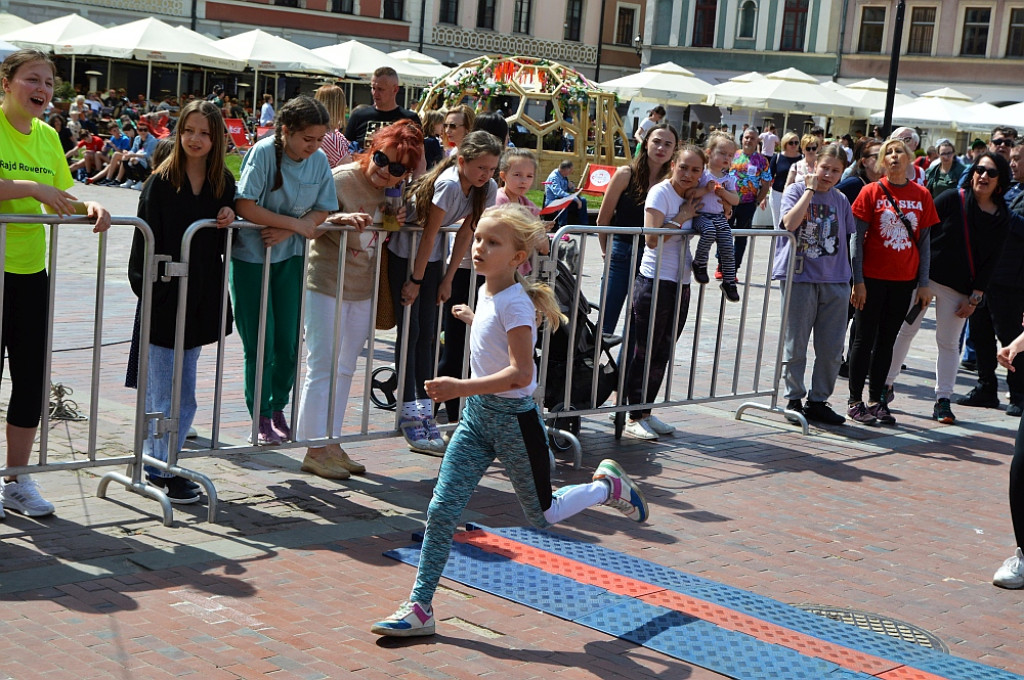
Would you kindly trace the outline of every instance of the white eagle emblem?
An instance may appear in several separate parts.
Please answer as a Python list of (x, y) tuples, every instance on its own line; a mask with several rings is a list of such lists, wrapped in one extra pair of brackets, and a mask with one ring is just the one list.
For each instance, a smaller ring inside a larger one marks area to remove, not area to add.
[[(912, 244), (908, 231), (895, 213), (890, 210), (883, 210), (880, 216), (880, 225), (879, 229), (885, 246), (896, 251), (901, 251), (911, 248)], [(912, 227), (916, 232), (917, 222), (917, 213), (910, 212), (905, 214)]]

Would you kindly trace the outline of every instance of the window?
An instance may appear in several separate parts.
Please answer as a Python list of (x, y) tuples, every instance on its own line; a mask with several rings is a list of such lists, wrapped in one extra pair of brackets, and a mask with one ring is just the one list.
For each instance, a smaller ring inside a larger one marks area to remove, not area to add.
[(337, 13), (354, 14), (354, 0), (331, 0), (331, 12)]
[(1024, 57), (1024, 9), (1012, 9), (1010, 14), (1006, 56), (1015, 57)]
[(752, 0), (747, 0), (740, 6), (737, 33), (737, 37), (743, 39), (753, 39), (755, 35), (757, 4)]
[(530, 30), (532, 11), (532, 0), (515, 0), (514, 10), (513, 25), (512, 30), (516, 33), (528, 34)]
[(383, 7), (383, 18), (393, 20), (404, 20), (404, 0), (384, 0)]
[(299, 8), (299, 0), (274, 0), (273, 4), (277, 6)]
[(907, 54), (917, 54), (930, 55), (932, 51), (936, 14), (936, 7), (916, 7), (912, 9), (908, 43)]
[(668, 45), (671, 35), (673, 8), (673, 0), (657, 0), (655, 11), (654, 30), (652, 42), (653, 45)]
[(563, 40), (580, 41), (581, 35), (581, 23), (583, 4), (583, 0), (568, 0), (566, 4), (566, 14), (565, 18)]
[(858, 51), (866, 53), (880, 53), (882, 49), (884, 34), (886, 11), (884, 7), (863, 7)]
[(695, 7), (692, 47), (713, 47), (715, 36), (715, 22), (717, 7), (717, 0), (697, 0)]
[(477, 21), (476, 27), (479, 28), (494, 30), (495, 0), (479, 0), (478, 4)]
[(458, 24), (458, 0), (441, 0), (440, 4), (439, 19), (439, 23)]
[(780, 51), (803, 51), (805, 36), (808, 4), (808, 0), (786, 0), (784, 9), (782, 33), (780, 44)]
[(991, 14), (990, 8), (973, 8), (969, 7), (965, 9), (961, 49), (961, 56), (985, 56), (987, 51), (989, 26)]
[(617, 21), (615, 43), (621, 45), (632, 45), (634, 34), (634, 29), (636, 10), (632, 8), (619, 7)]

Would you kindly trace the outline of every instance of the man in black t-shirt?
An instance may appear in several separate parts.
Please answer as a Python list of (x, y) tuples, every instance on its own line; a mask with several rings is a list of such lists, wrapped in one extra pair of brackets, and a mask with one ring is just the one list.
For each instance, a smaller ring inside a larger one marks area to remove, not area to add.
[(371, 93), (374, 103), (372, 107), (363, 107), (353, 110), (343, 133), (347, 139), (358, 144), (363, 149), (369, 148), (374, 131), (399, 120), (410, 119), (421, 125), (419, 116), (413, 111), (399, 107), (397, 103), (397, 96), (400, 85), (397, 73), (391, 67), (381, 67), (376, 70), (371, 79)]

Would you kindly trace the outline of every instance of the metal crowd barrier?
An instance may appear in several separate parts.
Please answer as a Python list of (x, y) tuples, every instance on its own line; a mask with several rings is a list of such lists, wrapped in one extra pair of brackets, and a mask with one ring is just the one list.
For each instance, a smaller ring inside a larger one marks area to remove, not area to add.
[[(578, 393), (573, 397), (573, 382), (582, 377), (570, 368), (575, 365), (576, 343), (569, 342), (563, 395), (552, 416), (574, 419), (569, 432), (578, 432), (578, 418), (614, 413), (616, 438), (621, 436), (627, 411), (740, 399), (748, 399), (734, 413), (739, 420), (748, 409), (780, 414), (787, 413), (778, 405), (788, 307), (787, 299), (779, 295), (778, 309), (774, 308), (772, 272), (776, 239), (796, 240), (789, 231), (755, 229), (735, 230), (733, 235), (750, 237), (742, 272), (738, 272), (741, 283), (741, 302), (729, 303), (717, 289), (716, 280), (705, 286), (691, 281), (691, 306), (696, 299), (695, 313), (689, 315), (678, 343), (674, 341), (660, 401), (626, 404), (624, 396), (628, 352), (633, 320), (631, 310), (635, 279), (630, 277), (624, 310), (625, 321), (621, 334), (627, 346), (618, 365), (614, 404), (598, 404), (601, 373), (608, 370), (610, 351), (602, 337), (608, 288), (611, 260), (608, 256), (600, 265), (587, 260), (590, 250), (601, 254), (588, 237), (627, 235), (633, 237), (631, 271), (637, 271), (639, 261), (637, 244), (647, 235), (659, 236), (656, 272), (659, 276), (666, 237), (680, 235), (680, 230), (619, 227), (594, 227), (566, 225), (553, 236), (556, 244), (565, 236), (578, 239), (579, 269), (572, 292), (568, 336), (575, 339), (579, 324), (586, 324), (597, 340), (588, 358), (590, 397), (581, 404)], [(654, 323), (653, 313), (649, 322), (646, 361), (643, 367), (642, 394), (647, 394)], [(556, 285), (558, 251), (554, 247), (541, 273), (552, 286)], [(596, 302), (597, 322), (579, 318), (580, 297)], [(546, 394), (549, 360), (541, 363), (539, 395)], [(677, 287), (672, 328), (679, 322), (683, 287)], [(685, 257), (695, 233), (689, 230), (683, 231), (680, 258)], [(795, 264), (795, 248), (790, 248), (785, 284), (791, 283)], [(545, 328), (542, 355), (548, 360), (552, 330)], [(661, 285), (656, 275), (650, 307), (656, 308)], [(787, 414), (800, 420), (805, 435), (809, 432), (802, 414)], [(768, 242), (767, 253), (757, 247), (757, 242)], [(680, 368), (682, 388), (675, 374)], [(764, 404), (753, 399), (768, 399)], [(688, 345), (684, 353), (679, 346)]]
[[(58, 264), (60, 233), (66, 229), (92, 228), (93, 221), (85, 217), (66, 217), (43, 215), (0, 215), (0, 262), (5, 261), (7, 224), (44, 224), (50, 226), (48, 260), (49, 290), (47, 327), (44, 366), (44, 384), (39, 433), (39, 450), (37, 462), (21, 466), (0, 467), (0, 475), (32, 474), (60, 470), (72, 470), (134, 463), (138, 454), (99, 457), (97, 445), (98, 416), (101, 393), (100, 382), (103, 347), (108, 232), (97, 235), (96, 275), (94, 288), (92, 342), (91, 350), (88, 431), (85, 458), (56, 461), (50, 460), (49, 436), (51, 427), (50, 402), (56, 293), (61, 279), (61, 268)], [(110, 228), (130, 227), (142, 233), (146, 250), (143, 293), (139, 316), (142, 337), (148, 339), (149, 334), (154, 245), (153, 232), (143, 220), (132, 217), (113, 217)], [(135, 452), (141, 451), (145, 404), (145, 378), (147, 367), (148, 351), (140, 351), (139, 363), (140, 385), (136, 399), (133, 446)], [(131, 477), (124, 476), (124, 484), (159, 501), (164, 495), (151, 493), (137, 471)], [(4, 277), (0, 276), (0, 301), (3, 297)], [(0, 314), (0, 332), (4, 320)], [(119, 267), (123, 277), (124, 267)]]
[[(380, 332), (373, 327), (380, 301), (374, 285), (366, 348), (361, 360), (362, 394), (358, 396), (354, 379), (348, 412), (360, 411), (356, 427), (347, 415), (342, 436), (289, 442), (269, 447), (223, 439), (225, 409), (245, 410), (240, 383), (234, 401), (224, 396), (229, 379), (238, 382), (245, 372), (240, 349), (230, 357), (223, 329), (228, 301), (228, 267), (218, 292), (221, 302), (221, 335), (216, 347), (210, 445), (177, 449), (189, 259), (192, 240), (200, 229), (217, 228), (213, 220), (194, 222), (183, 237), (181, 262), (165, 262), (162, 276), (179, 278), (171, 413), (146, 413), (145, 400), (152, 290), (160, 257), (153, 254), (153, 235), (147, 224), (135, 218), (114, 218), (113, 224), (140, 228), (146, 240), (145, 284), (140, 316), (139, 373), (133, 432), (134, 456), (96, 457), (96, 430), (102, 326), (106, 234), (100, 235), (92, 362), (88, 460), (53, 463), (47, 462), (47, 410), (44, 406), (39, 464), (0, 470), (4, 475), (127, 463), (126, 473), (108, 472), (100, 481), (97, 494), (104, 498), (111, 481), (160, 503), (165, 525), (173, 522), (173, 510), (164, 492), (142, 480), (143, 465), (151, 465), (199, 483), (208, 495), (208, 521), (216, 521), (217, 490), (208, 476), (178, 463), (184, 459), (362, 441), (396, 436), (401, 412), (371, 414), (380, 371), (392, 371), (397, 384), (393, 401), (400, 406), (408, 355), (408, 333), (398, 338), (394, 331)], [(583, 462), (577, 427), (565, 426), (567, 413), (573, 418), (614, 414), (617, 438), (621, 433), (626, 411), (737, 399), (770, 399), (769, 404), (747, 401), (735, 412), (737, 420), (750, 408), (782, 414), (778, 400), (787, 305), (782, 304), (777, 316), (772, 306), (771, 262), (776, 238), (794, 238), (786, 231), (742, 230), (736, 236), (750, 236), (741, 303), (713, 302), (711, 287), (694, 285), (696, 306), (678, 343), (674, 343), (662, 400), (647, 404), (626, 404), (621, 396), (608, 406), (597, 402), (598, 373), (608, 360), (602, 360), (603, 342), (596, 342), (590, 362), (591, 402), (573, 405), (573, 381), (582, 377), (567, 369), (561, 403), (571, 405), (543, 410), (555, 451), (572, 449), (575, 468)], [(581, 295), (597, 301), (597, 338), (604, 320), (604, 287), (599, 284), (608, 278), (610, 261), (597, 264), (587, 260), (589, 236), (627, 234), (636, 242), (647, 234), (661, 237), (658, 250), (665, 248), (664, 237), (680, 234), (676, 229), (565, 226), (555, 234), (550, 257), (533, 259), (534, 274), (555, 284), (559, 245), (564, 235), (579, 242), (579, 276), (572, 277), (571, 294), (577, 304)], [(254, 404), (261, 398), (270, 251), (266, 251), (263, 271)], [(547, 327), (541, 335), (537, 398), (543, 404), (550, 360), (551, 332)], [(168, 437), (169, 459), (165, 462), (145, 455), (143, 443), (152, 422), (157, 437)], [(339, 258), (332, 355), (336, 356), (341, 342), (341, 285), (345, 277), (346, 258)], [(299, 342), (289, 421), (295, 431), (304, 365), (304, 346)], [(332, 361), (327, 412), (327, 433), (335, 431), (337, 361)], [(85, 219), (30, 216), (0, 216), (6, 221), (87, 224)], [(771, 247), (762, 280), (754, 281), (756, 260), (763, 264), (755, 243), (768, 242)], [(566, 325), (571, 339), (579, 325), (591, 323), (573, 304)], [(55, 227), (51, 236), (51, 330), (57, 250)], [(327, 229), (342, 232), (341, 253), (354, 232), (353, 228), (323, 225)], [(375, 268), (376, 280), (388, 274), (380, 272), (384, 232), (380, 231)], [(252, 441), (256, 441), (258, 418), (244, 414)], [(297, 332), (301, 335), (305, 319), (305, 275)], [(623, 394), (625, 371), (619, 370), (615, 394)], [(575, 346), (569, 342), (566, 366), (573, 367)], [(232, 228), (257, 229), (261, 226), (238, 221)], [(400, 351), (401, 359), (395, 367), (389, 345)], [(628, 312), (622, 336), (629, 337), (631, 316)], [(627, 313), (634, 294), (631, 279), (626, 303)], [(791, 281), (795, 259), (791, 255), (786, 281)], [(411, 308), (404, 307), (404, 328), (408, 329)], [(434, 343), (435, 370), (442, 342)], [(438, 337), (444, 307), (437, 307)], [(684, 232), (683, 248), (688, 248), (692, 232)], [(469, 285), (470, 304), (476, 295), (476, 285)], [(415, 230), (412, 252), (416, 251), (420, 230)], [(468, 342), (462, 365), (468, 371)], [(683, 370), (682, 380), (675, 379), (676, 367)], [(227, 231), (228, 253), (234, 231)], [(643, 366), (646, 394), (648, 365)], [(660, 292), (656, 283), (652, 308)], [(677, 296), (675, 323), (680, 312)], [(5, 243), (0, 239), (0, 258)]]

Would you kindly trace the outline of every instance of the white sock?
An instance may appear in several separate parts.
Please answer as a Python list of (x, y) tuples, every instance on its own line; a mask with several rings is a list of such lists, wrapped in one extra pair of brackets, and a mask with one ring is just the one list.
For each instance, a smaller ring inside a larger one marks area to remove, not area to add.
[(608, 499), (610, 491), (608, 484), (601, 480), (597, 480), (590, 483), (564, 487), (555, 493), (559, 494), (553, 498), (551, 507), (544, 514), (546, 520), (552, 524), (558, 523), (590, 507), (603, 503)]

